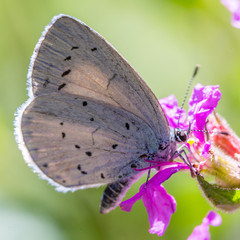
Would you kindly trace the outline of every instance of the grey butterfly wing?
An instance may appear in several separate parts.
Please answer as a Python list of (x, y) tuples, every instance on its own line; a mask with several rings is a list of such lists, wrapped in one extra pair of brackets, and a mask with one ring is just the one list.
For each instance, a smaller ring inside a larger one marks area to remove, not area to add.
[(147, 152), (147, 148), (157, 148), (158, 144), (153, 131), (144, 121), (131, 113), (111, 105), (83, 97), (74, 95), (62, 95), (58, 93), (53, 94), (37, 96), (25, 110), (23, 114), (21, 127), (23, 135), (23, 140), (29, 152), (34, 163), (39, 167), (41, 171), (56, 183), (67, 188), (81, 188), (81, 186), (87, 187), (109, 183), (124, 179), (136, 174), (136, 172), (133, 168), (140, 167), (138, 168), (146, 167), (147, 163), (141, 159), (141, 156)]
[(109, 43), (83, 23), (69, 16), (59, 15), (53, 19), (51, 24), (47, 26), (37, 45), (31, 61), (28, 77), (30, 84), (29, 92), (30, 98), (19, 112), (16, 132), (18, 141), (27, 161), (53, 184), (59, 187), (63, 186), (62, 190), (70, 190), (118, 181), (121, 178), (128, 178), (136, 173), (133, 169), (135, 163), (144, 167), (145, 162), (141, 158), (142, 154), (155, 153), (161, 144), (165, 145), (169, 143), (169, 128), (164, 114), (155, 96), (140, 77)]

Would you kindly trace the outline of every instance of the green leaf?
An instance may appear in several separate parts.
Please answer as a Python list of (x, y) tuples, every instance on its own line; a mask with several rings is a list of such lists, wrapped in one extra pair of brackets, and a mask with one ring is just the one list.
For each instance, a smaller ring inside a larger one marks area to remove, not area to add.
[(204, 178), (199, 175), (197, 175), (197, 179), (199, 183), (201, 189), (203, 190), (204, 194), (214, 206), (224, 211), (230, 212), (240, 207), (240, 189), (233, 189), (221, 188), (219, 187), (215, 184), (211, 184), (204, 180)]

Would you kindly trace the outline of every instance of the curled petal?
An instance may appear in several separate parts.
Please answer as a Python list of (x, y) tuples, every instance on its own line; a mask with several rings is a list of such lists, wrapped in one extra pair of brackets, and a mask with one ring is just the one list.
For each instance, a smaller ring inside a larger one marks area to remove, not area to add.
[(210, 211), (207, 216), (203, 219), (202, 224), (195, 227), (192, 233), (188, 238), (187, 240), (210, 240), (209, 225), (215, 226), (219, 226), (221, 224), (222, 220), (220, 215), (212, 211)]
[(164, 233), (170, 221), (171, 217), (171, 216), (176, 210), (176, 202), (174, 198), (166, 192), (166, 191), (163, 186), (159, 185), (161, 186), (151, 188), (144, 194), (142, 199), (147, 211), (151, 228), (150, 227), (149, 232), (153, 234), (157, 234), (158, 236), (162, 236)]
[(204, 143), (204, 136), (203, 132), (199, 132), (198, 130), (204, 130), (205, 124), (206, 124), (206, 120), (210, 113), (214, 112), (213, 111), (216, 107), (221, 97), (221, 92), (218, 90), (219, 86), (207, 86), (205, 87), (200, 84), (197, 84), (194, 89), (189, 101), (189, 110), (188, 112), (189, 120), (191, 124), (191, 129), (193, 130), (193, 134), (200, 140), (200, 142)]
[(142, 194), (143, 194), (142, 192), (138, 192), (138, 193), (133, 196), (133, 197), (129, 199), (124, 201), (119, 205), (122, 210), (128, 212), (130, 212), (132, 208), (132, 207), (135, 203), (136, 201), (141, 200)]
[[(153, 187), (158, 186), (167, 180), (175, 173), (181, 170), (185, 170), (190, 168), (184, 163), (177, 162), (173, 164), (171, 163), (170, 163), (161, 170), (156, 173), (148, 182), (147, 184), (147, 188), (149, 188)], [(145, 184), (144, 184), (139, 188), (141, 189), (145, 187)]]

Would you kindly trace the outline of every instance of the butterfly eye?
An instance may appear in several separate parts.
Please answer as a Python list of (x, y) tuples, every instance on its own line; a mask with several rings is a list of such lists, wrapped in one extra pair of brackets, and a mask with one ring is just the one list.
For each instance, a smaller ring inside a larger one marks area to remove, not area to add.
[(184, 131), (177, 131), (175, 135), (175, 138), (177, 142), (185, 142), (187, 139), (187, 133)]

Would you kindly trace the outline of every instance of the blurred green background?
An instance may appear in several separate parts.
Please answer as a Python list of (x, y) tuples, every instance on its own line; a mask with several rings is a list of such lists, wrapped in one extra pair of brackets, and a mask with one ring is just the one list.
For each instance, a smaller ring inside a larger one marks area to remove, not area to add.
[[(0, 0), (0, 28), (1, 32), (0, 43), (0, 195), (0, 240), (24, 239), (67, 240), (83, 239), (88, 240), (93, 239), (100, 240), (117, 239), (159, 239), (160, 237), (148, 233), (149, 224), (145, 208), (141, 202), (136, 204), (131, 213), (123, 212), (118, 208), (107, 215), (99, 215), (99, 200), (104, 188), (84, 190), (65, 194), (57, 192), (45, 181), (39, 179), (25, 163), (14, 139), (13, 130), (14, 114), (19, 106), (27, 100), (26, 78), (30, 57), (43, 29), (50, 21), (53, 16), (62, 13), (69, 14), (83, 21), (102, 35), (122, 54), (144, 79), (159, 99), (174, 93), (181, 103), (187, 84), (196, 63), (202, 66), (195, 82), (199, 82), (210, 85), (219, 84), (223, 95), (218, 107), (218, 112), (226, 118), (233, 129), (240, 135), (240, 66), (240, 29), (233, 28), (230, 23), (230, 13), (220, 4), (220, 0), (124, 0), (120, 1), (104, 0), (70, 0), (66, 1), (60, 0)], [(167, 189), (177, 200), (177, 211), (172, 217), (170, 224), (165, 234), (161, 239), (186, 239), (196, 225), (200, 223), (211, 207), (203, 197), (195, 180), (190, 178), (187, 173), (179, 173), (172, 177), (165, 185)], [(221, 227), (211, 228), (212, 239), (239, 239), (240, 231), (239, 225), (240, 219), (240, 211), (230, 214), (222, 213), (223, 221)], [(127, 195), (129, 197), (136, 193), (144, 178), (130, 189)]]

